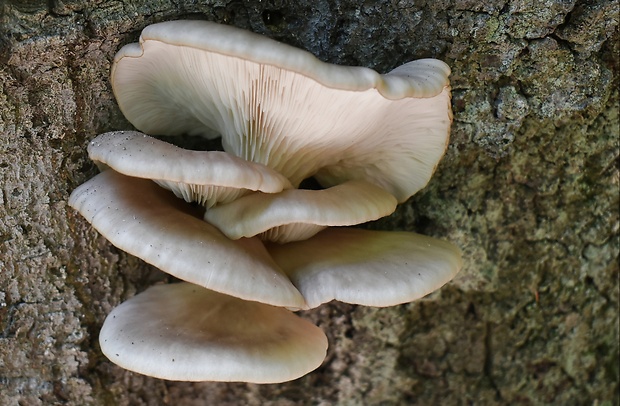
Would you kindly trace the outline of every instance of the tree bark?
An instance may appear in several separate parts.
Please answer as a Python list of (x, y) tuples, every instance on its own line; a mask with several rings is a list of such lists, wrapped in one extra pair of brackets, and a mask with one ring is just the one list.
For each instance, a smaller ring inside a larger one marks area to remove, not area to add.
[[(618, 78), (618, 2), (609, 0), (481, 1), (392, 1), (388, 2), (244, 0), (127, 0), (4, 0), (0, 24), (0, 404), (147, 405), (440, 404), (618, 404), (618, 297), (619, 213)], [(248, 29), (310, 51), (330, 63), (366, 66), (383, 73), (407, 61), (423, 57), (441, 58), (452, 66), (454, 122), (450, 147), (429, 185), (387, 218), (371, 224), (374, 229), (415, 231), (451, 241), (463, 249), (465, 266), (455, 281), (430, 297), (410, 304), (382, 309), (332, 303), (302, 314), (324, 329), (331, 343), (327, 359), (318, 370), (294, 382), (277, 385), (168, 382), (119, 369), (101, 354), (96, 340), (103, 320), (114, 306), (167, 276), (110, 245), (66, 204), (71, 190), (98, 172), (85, 153), (87, 142), (101, 132), (132, 128), (117, 108), (109, 83), (109, 67), (114, 54), (124, 44), (136, 41), (142, 28), (152, 23), (181, 18), (207, 19)]]

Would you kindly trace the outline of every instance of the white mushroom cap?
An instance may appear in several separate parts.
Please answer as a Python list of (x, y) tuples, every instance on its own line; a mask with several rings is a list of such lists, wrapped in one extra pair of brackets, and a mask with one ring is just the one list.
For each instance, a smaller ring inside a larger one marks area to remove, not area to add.
[(328, 228), (309, 239), (284, 245), (271, 244), (268, 249), (274, 260), (286, 272), (305, 298), (310, 309), (335, 299), (343, 302), (380, 307), (397, 305), (415, 300), (441, 287), (453, 278), (462, 266), (460, 251), (450, 243), (429, 237), (409, 232), (395, 232), (375, 231), (347, 228)]
[(225, 151), (251, 161), (264, 164), (285, 175), (295, 186), (322, 168), (318, 178), (326, 187), (352, 179), (365, 179), (381, 187), (403, 202), (427, 183), (446, 147), (451, 121), (448, 67), (443, 62), (431, 59), (410, 62), (383, 76), (368, 68), (339, 66), (323, 63), (309, 53), (242, 30), (204, 21), (174, 21), (152, 25), (144, 29), (139, 44), (128, 44), (117, 53), (112, 71), (112, 85), (121, 110), (137, 128), (149, 134), (174, 135), (186, 133), (208, 135), (221, 134)]
[(231, 201), (249, 191), (259, 191), (267, 193), (275, 193), (291, 187), (290, 182), (282, 175), (263, 165), (247, 161), (224, 152), (216, 151), (196, 151), (186, 150), (134, 131), (117, 131), (99, 135), (88, 145), (89, 157), (101, 167), (110, 167), (116, 171), (129, 176), (150, 179), (173, 192), (178, 196), (190, 202), (197, 202), (209, 207), (219, 202)]
[(128, 370), (163, 379), (187, 381), (240, 381), (258, 383), (276, 383), (296, 379), (317, 368), (326, 357), (327, 339), (321, 330), (307, 321), (284, 309), (255, 302), (250, 302), (213, 292), (188, 283), (155, 286), (121, 304), (108, 315), (102, 328), (99, 339), (102, 351), (111, 361)]
[(166, 272), (179, 278), (219, 292), (249, 300), (296, 309), (305, 307), (304, 299), (269, 256), (259, 239), (243, 239), (232, 241), (211, 225), (192, 214), (192, 207), (150, 181), (122, 175), (111, 170), (107, 170), (77, 188), (70, 196), (69, 204), (78, 211), (105, 237), (117, 247), (140, 258)]
[(229, 238), (235, 239), (263, 234), (263, 239), (282, 243), (306, 239), (329, 226), (346, 226), (358, 224), (378, 219), (394, 212), (397, 202), (391, 194), (368, 182), (362, 181), (349, 181), (325, 190), (305, 190), (293, 189), (274, 194), (254, 193), (240, 198), (232, 202), (214, 207), (206, 211), (204, 219), (216, 226)]

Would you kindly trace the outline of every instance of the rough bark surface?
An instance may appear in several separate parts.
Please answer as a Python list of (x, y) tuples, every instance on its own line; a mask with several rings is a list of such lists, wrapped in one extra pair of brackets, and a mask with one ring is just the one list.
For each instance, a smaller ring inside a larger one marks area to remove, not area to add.
[[(619, 359), (618, 312), (619, 196), (618, 96), (618, 2), (601, 0), (415, 1), (157, 0), (6, 0), (0, 3), (0, 392), (1, 405), (153, 405), (434, 404), (451, 405), (618, 404)], [(450, 148), (431, 183), (390, 217), (370, 225), (379, 229), (416, 231), (450, 240), (462, 248), (466, 265), (457, 280), (426, 300), (382, 310), (334, 303), (303, 314), (326, 331), (331, 347), (322, 368), (296, 381), (278, 385), (167, 382), (124, 371), (107, 361), (98, 350), (97, 335), (104, 318), (115, 305), (167, 276), (113, 247), (66, 205), (68, 194), (97, 171), (84, 152), (88, 141), (103, 131), (131, 128), (116, 106), (108, 80), (110, 61), (121, 45), (137, 40), (140, 30), (150, 23), (181, 18), (207, 19), (246, 28), (305, 49), (329, 62), (370, 67), (382, 72), (419, 57), (438, 57), (452, 66), (454, 124)]]

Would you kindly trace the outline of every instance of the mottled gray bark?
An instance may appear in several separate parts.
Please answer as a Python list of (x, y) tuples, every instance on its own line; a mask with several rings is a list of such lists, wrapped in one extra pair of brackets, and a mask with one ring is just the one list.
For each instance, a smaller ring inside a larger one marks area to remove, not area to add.
[[(618, 92), (618, 2), (601, 0), (489, 1), (290, 1), (34, 0), (4, 0), (0, 25), (0, 404), (141, 405), (445, 404), (618, 404), (618, 260), (619, 243)], [(84, 153), (87, 141), (103, 131), (130, 128), (115, 104), (108, 79), (111, 58), (121, 45), (135, 41), (144, 25), (179, 18), (207, 19), (243, 27), (308, 50), (327, 62), (371, 67), (382, 72), (418, 57), (440, 57), (452, 66), (454, 125), (449, 150), (428, 187), (372, 228), (392, 230), (412, 230), (450, 240), (462, 248), (466, 265), (458, 278), (431, 298), (385, 310), (333, 303), (304, 314), (327, 332), (331, 346), (324, 366), (302, 379), (281, 385), (164, 382), (125, 371), (108, 362), (98, 350), (97, 334), (106, 314), (117, 304), (166, 276), (111, 246), (66, 205), (68, 194), (97, 171)]]

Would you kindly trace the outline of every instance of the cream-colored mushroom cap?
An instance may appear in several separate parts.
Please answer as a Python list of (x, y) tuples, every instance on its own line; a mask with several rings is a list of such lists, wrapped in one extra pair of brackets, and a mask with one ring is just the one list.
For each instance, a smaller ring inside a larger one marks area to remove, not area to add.
[(282, 308), (246, 301), (217, 293), (188, 283), (177, 284), (154, 286), (123, 303), (109, 314), (101, 330), (99, 339), (102, 351), (111, 361), (128, 370), (163, 379), (186, 381), (238, 381), (258, 383), (276, 383), (296, 379), (317, 368), (326, 357), (327, 339), (321, 330), (307, 321)]
[(103, 169), (110, 167), (118, 172), (129, 176), (150, 179), (189, 202), (197, 202), (208, 207), (220, 202), (229, 202), (249, 191), (259, 191), (267, 193), (275, 193), (291, 187), (290, 182), (282, 175), (263, 165), (247, 161), (227, 153), (219, 151), (194, 151), (183, 149), (135, 131), (119, 131), (101, 134), (89, 143), (88, 150), (90, 158)]
[(306, 307), (303, 298), (287, 277), (270, 258), (261, 241), (256, 238), (232, 241), (211, 225), (199, 218), (200, 214), (192, 211), (192, 207), (149, 180), (128, 177), (107, 169), (77, 188), (70, 196), (69, 203), (106, 238), (117, 247), (140, 258), (166, 272), (179, 278), (219, 292), (249, 300), (296, 309)]
[(309, 307), (314, 308), (323, 303), (333, 300), (370, 306), (391, 306), (413, 301), (438, 289), (452, 279), (462, 266), (460, 251), (450, 243), (433, 238), (409, 232), (395, 232), (375, 231), (347, 228), (328, 228), (309, 239), (284, 245), (271, 244), (268, 249), (274, 260), (288, 274), (295, 285), (303, 295)]
[(395, 198), (389, 193), (371, 183), (359, 180), (354, 180), (323, 190), (305, 190), (293, 189), (274, 194), (254, 193), (240, 198), (230, 203), (216, 206), (205, 213), (205, 219), (217, 227), (230, 238), (235, 239), (260, 235), (265, 240), (283, 243), (306, 239), (329, 226), (349, 226), (375, 220), (393, 213), (397, 203)]
[(139, 43), (124, 46), (116, 56), (112, 71), (112, 85), (120, 107), (127, 118), (141, 131), (157, 135), (200, 134), (211, 137), (220, 134), (225, 151), (247, 160), (269, 166), (288, 178), (295, 187), (304, 179), (315, 174), (325, 188), (356, 178), (369, 181), (389, 192), (402, 202), (426, 184), (446, 148), (451, 123), (449, 69), (445, 63), (431, 58), (410, 62), (384, 75), (367, 68), (338, 66), (321, 62), (309, 53), (255, 34), (231, 27), (204, 21), (172, 21), (149, 26), (143, 30)]

